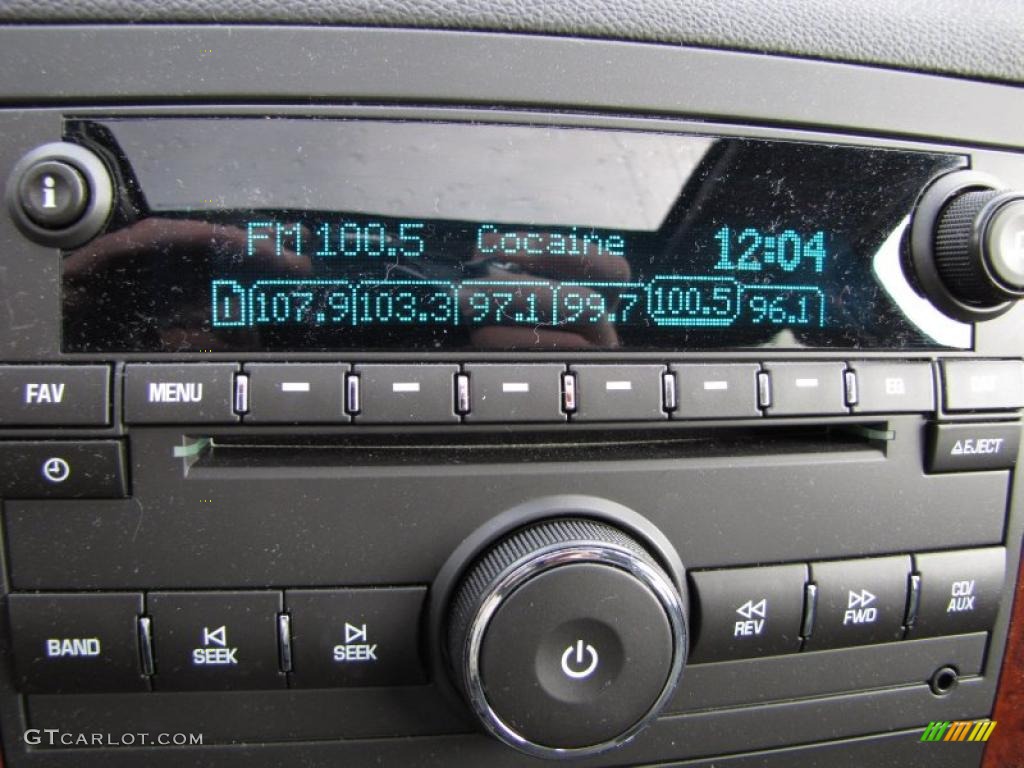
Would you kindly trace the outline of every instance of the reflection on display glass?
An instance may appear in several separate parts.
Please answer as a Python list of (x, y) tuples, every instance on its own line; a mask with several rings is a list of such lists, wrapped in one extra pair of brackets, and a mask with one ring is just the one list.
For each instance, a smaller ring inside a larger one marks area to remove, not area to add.
[(840, 146), (613, 131), (484, 125), (321, 120), (136, 119), (70, 123), (69, 138), (103, 149), (116, 165), (124, 195), (107, 233), (64, 257), (64, 348), (69, 351), (580, 350), (669, 350), (752, 347), (878, 348), (939, 346), (939, 341), (908, 320), (892, 287), (880, 285), (872, 260), (904, 225), (919, 189), (938, 173), (961, 164), (960, 157)]

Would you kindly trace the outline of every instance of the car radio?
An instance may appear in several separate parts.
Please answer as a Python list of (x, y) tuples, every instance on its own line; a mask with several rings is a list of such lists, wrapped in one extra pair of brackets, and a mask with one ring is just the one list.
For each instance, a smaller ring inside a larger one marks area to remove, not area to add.
[[(1013, 484), (1024, 404), (1024, 191), (1024, 160), (1010, 152), (680, 121), (408, 108), (296, 110), (119, 110), (99, 107), (0, 114), (0, 163), (7, 177), (0, 290), (0, 446), (10, 666), (3, 679), (4, 738), (11, 766), (80, 765), (90, 756), (177, 766), (185, 748), (204, 761), (292, 760), (300, 749), (309, 763), (434, 765), (453, 753), (472, 764), (514, 765), (530, 758), (582, 759), (588, 765), (647, 763), (922, 729), (929, 722), (990, 716), (1020, 552), (1020, 484)], [(88, 743), (80, 734), (149, 733), (201, 734), (200, 745)], [(24, 734), (58, 734), (41, 745)]]

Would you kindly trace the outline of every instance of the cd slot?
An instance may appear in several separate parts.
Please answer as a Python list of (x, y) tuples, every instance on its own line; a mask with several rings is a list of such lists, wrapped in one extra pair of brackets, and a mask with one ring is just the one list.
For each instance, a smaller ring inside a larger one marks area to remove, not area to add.
[(797, 454), (808, 455), (865, 451), (882, 453), (888, 433), (884, 423), (853, 425), (821, 425), (767, 429), (743, 428), (687, 431), (666, 436), (640, 431), (624, 431), (584, 436), (557, 432), (506, 434), (496, 441), (494, 434), (462, 435), (431, 433), (411, 435), (291, 436), (195, 436), (187, 438), (186, 459), (189, 475), (206, 470), (259, 471), (269, 467), (338, 467), (618, 461), (678, 459), (701, 457), (740, 457)]

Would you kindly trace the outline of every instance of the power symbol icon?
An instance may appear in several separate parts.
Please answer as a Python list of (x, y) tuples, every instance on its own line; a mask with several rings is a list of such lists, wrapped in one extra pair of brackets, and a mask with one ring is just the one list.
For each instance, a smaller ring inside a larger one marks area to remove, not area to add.
[(575, 645), (571, 645), (564, 650), (561, 659), (561, 667), (565, 675), (573, 679), (583, 679), (589, 677), (597, 668), (599, 661), (598, 653), (592, 645), (585, 644), (583, 640), (578, 640)]

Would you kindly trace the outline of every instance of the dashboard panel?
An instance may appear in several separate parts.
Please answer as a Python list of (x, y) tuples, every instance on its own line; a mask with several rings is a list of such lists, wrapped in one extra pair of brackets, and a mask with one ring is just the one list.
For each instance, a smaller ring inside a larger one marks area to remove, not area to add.
[[(548, 36), (367, 28), (119, 25), (1, 27), (2, 92), (0, 165), (9, 179), (0, 233), (3, 258), (0, 394), (7, 658), (0, 711), (7, 765), (529, 765), (560, 758), (586, 765), (976, 765), (1005, 729), (993, 712), (1019, 569), (1022, 491), (1016, 480), (1024, 386), (1018, 246), (1024, 100), (1014, 85), (753, 53)], [(971, 723), (963, 743), (947, 744), (945, 724)], [(80, 209), (70, 223), (49, 218), (66, 205)], [(1014, 76), (993, 63), (987, 78)]]

